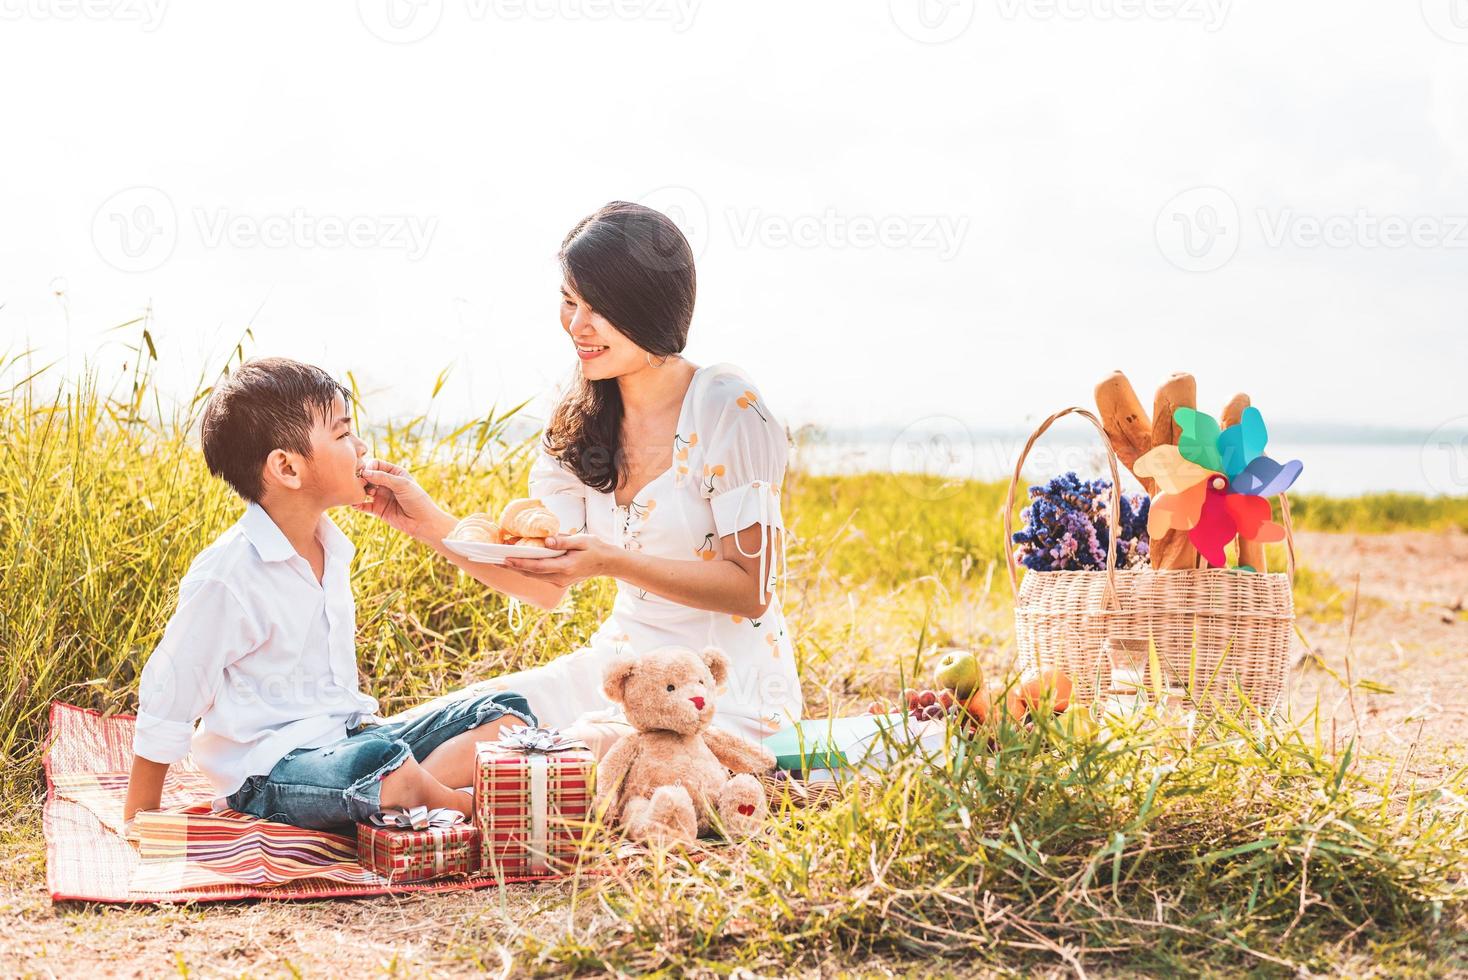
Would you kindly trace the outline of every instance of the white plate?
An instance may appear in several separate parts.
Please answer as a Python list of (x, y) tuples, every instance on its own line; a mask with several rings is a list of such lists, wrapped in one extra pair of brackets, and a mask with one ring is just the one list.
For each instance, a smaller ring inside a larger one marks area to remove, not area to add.
[(447, 538), (442, 542), (450, 551), (476, 562), (497, 565), (503, 565), (506, 558), (544, 558), (555, 557), (565, 554), (565, 550), (558, 550), (535, 546), (493, 544), (485, 542), (463, 541)]

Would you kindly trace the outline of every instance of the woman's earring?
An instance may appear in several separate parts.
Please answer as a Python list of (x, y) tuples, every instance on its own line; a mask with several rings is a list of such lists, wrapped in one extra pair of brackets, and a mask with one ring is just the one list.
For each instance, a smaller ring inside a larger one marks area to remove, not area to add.
[(666, 364), (671, 355), (661, 355), (661, 359), (656, 363), (653, 362), (653, 358), (651, 352), (646, 352), (647, 363), (651, 367), (656, 368), (660, 368)]

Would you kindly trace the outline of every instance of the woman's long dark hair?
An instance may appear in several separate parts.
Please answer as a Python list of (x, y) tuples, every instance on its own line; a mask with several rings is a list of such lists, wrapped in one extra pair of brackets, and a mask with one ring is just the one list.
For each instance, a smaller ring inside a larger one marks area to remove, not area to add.
[[(614, 200), (575, 224), (564, 240), (558, 255), (566, 280), (587, 305), (651, 355), (665, 357), (683, 352), (695, 302), (696, 280), (692, 250), (682, 232), (666, 215), (642, 205)], [(621, 445), (622, 402), (617, 379), (590, 381), (578, 373), (573, 385), (557, 406), (545, 431), (545, 448), (587, 486), (602, 492), (613, 492), (626, 476), (627, 468)]]

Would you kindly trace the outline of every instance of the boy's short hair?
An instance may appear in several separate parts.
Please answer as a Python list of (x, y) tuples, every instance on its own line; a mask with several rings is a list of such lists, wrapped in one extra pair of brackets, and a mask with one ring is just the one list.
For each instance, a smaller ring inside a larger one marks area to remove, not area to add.
[(245, 500), (258, 503), (263, 493), (262, 470), (269, 456), (276, 448), (310, 457), (313, 420), (329, 417), (337, 394), (350, 404), (351, 392), (320, 368), (284, 358), (265, 358), (247, 361), (216, 385), (208, 400), (201, 422), (201, 443), (209, 471), (227, 482)]

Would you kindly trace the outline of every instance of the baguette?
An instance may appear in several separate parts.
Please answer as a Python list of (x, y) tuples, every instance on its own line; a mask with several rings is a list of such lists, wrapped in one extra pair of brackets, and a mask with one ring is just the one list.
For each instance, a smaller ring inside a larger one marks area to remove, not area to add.
[[(1103, 427), (1118, 458), (1136, 476), (1134, 468), (1136, 460), (1152, 448), (1152, 424), (1133, 387), (1123, 372), (1117, 370), (1105, 378), (1095, 387), (1095, 401)], [(1136, 477), (1148, 494), (1153, 496), (1157, 491), (1156, 482), (1149, 478)]]
[[(1181, 433), (1173, 418), (1174, 412), (1179, 407), (1196, 408), (1196, 381), (1192, 375), (1185, 373), (1175, 373), (1159, 388), (1155, 396), (1151, 432), (1152, 446), (1177, 445)], [(1159, 539), (1151, 541), (1149, 549), (1152, 568), (1161, 570), (1194, 568), (1197, 563), (1197, 552), (1188, 537), (1188, 532), (1174, 529), (1168, 532)]]

